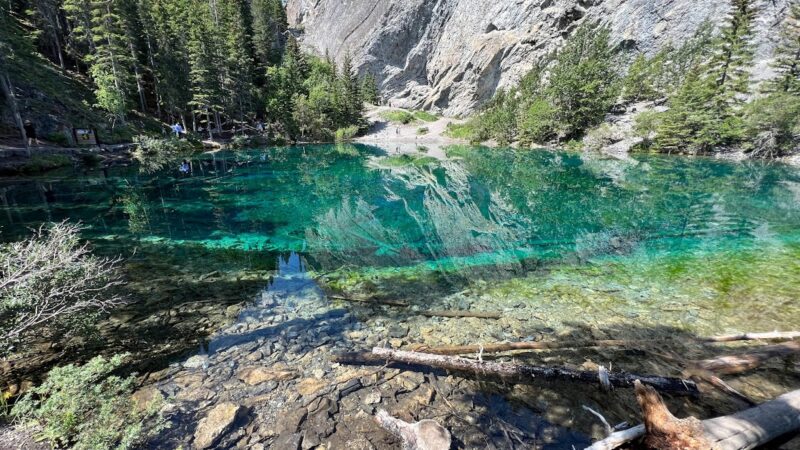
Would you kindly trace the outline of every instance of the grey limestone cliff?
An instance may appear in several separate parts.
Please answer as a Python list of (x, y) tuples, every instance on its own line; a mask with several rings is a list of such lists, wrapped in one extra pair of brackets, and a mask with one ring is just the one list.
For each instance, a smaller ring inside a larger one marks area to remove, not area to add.
[[(370, 71), (376, 75), (390, 104), (399, 107), (432, 109), (451, 116), (466, 115), (491, 97), (499, 89), (514, 86), (534, 63), (559, 47), (575, 28), (585, 21), (602, 22), (611, 27), (614, 43), (623, 49), (651, 54), (667, 43), (679, 44), (692, 35), (706, 18), (716, 25), (721, 24), (730, 7), (730, 0), (288, 0), (287, 7), (290, 25), (298, 31), (305, 47), (319, 54), (327, 53), (339, 60), (348, 52), (352, 54), (357, 68), (362, 72)], [(781, 21), (786, 14), (786, 0), (757, 0), (755, 79), (769, 76), (769, 60)]]

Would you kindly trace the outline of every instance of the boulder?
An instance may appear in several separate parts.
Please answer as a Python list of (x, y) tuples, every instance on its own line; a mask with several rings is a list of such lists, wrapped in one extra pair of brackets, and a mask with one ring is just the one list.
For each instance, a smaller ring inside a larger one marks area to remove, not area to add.
[(255, 385), (270, 381), (285, 381), (293, 379), (297, 377), (297, 373), (290, 370), (274, 369), (270, 369), (262, 367), (247, 367), (240, 370), (236, 377), (248, 385)]
[(232, 403), (225, 402), (217, 405), (199, 422), (194, 435), (194, 447), (199, 450), (211, 448), (218, 443), (221, 438), (232, 430), (238, 418), (244, 415), (246, 411), (245, 407)]

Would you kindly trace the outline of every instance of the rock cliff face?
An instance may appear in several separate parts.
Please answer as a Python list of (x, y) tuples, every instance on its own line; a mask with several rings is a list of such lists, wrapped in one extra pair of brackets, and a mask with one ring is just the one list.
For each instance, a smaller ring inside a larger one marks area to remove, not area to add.
[[(288, 0), (287, 7), (290, 25), (301, 32), (303, 45), (320, 54), (327, 52), (338, 60), (350, 51), (360, 72), (370, 71), (377, 76), (385, 95), (393, 106), (431, 109), (453, 116), (468, 114), (491, 97), (498, 89), (511, 87), (540, 59), (558, 48), (577, 26), (586, 21), (599, 21), (611, 26), (614, 43), (624, 49), (642, 51), (650, 55), (669, 42), (679, 44), (691, 36), (706, 18), (719, 26), (730, 8), (730, 0)], [(769, 60), (781, 21), (786, 14), (787, 0), (755, 0), (758, 11), (755, 42), (757, 48), (754, 74), (757, 79), (769, 76)]]

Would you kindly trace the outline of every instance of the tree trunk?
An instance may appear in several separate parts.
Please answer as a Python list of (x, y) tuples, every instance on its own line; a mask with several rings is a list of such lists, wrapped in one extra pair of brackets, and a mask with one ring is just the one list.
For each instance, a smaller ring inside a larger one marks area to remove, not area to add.
[[(464, 358), (423, 353), (394, 350), (376, 347), (371, 353), (377, 359), (431, 367), (461, 372), (497, 380), (525, 384), (529, 384), (542, 380), (548, 380), (575, 381), (601, 384), (602, 372), (588, 371), (581, 371), (560, 367), (543, 367), (501, 362), (474, 360)], [(632, 387), (637, 379), (656, 388), (660, 391), (678, 395), (698, 395), (697, 385), (692, 381), (668, 377), (635, 375), (623, 372), (607, 373), (607, 379), (611, 386), (618, 387)], [(339, 362), (348, 362), (343, 357)]]
[[(30, 149), (28, 145), (28, 141), (23, 122), (19, 112), (13, 87), (9, 75), (4, 71), (0, 73), (0, 89), (2, 89), (3, 94), (6, 98), (8, 104), (26, 150), (27, 156), (30, 157)], [(0, 59), (0, 64), (5, 64), (1, 57)]]
[(800, 353), (800, 341), (792, 341), (790, 342), (762, 347), (746, 353), (735, 355), (731, 355), (699, 361), (697, 361), (693, 364), (695, 368), (719, 374), (735, 374), (745, 372), (758, 367), (768, 360), (773, 358), (790, 356), (795, 354)]
[(667, 410), (658, 394), (650, 387), (638, 382), (635, 388), (638, 400), (643, 412), (645, 424), (623, 431), (614, 433), (610, 436), (593, 444), (586, 450), (612, 450), (645, 436), (646, 445), (655, 450), (670, 450), (674, 449), (687, 450), (750, 450), (800, 430), (800, 390), (793, 391), (760, 405), (731, 415), (719, 417), (702, 421), (676, 418)]

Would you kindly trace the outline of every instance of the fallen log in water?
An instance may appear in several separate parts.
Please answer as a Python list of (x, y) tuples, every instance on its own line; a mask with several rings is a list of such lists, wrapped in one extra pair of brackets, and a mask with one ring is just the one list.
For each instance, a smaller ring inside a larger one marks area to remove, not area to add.
[[(632, 347), (646, 345), (663, 345), (665, 339), (643, 339), (641, 340), (595, 340), (573, 341), (536, 341), (514, 342), (493, 343), (457, 346), (443, 346), (429, 347), (422, 345), (417, 345), (411, 348), (416, 351), (423, 351), (427, 353), (446, 355), (457, 355), (481, 353), (498, 353), (522, 350), (537, 350), (571, 348), (611, 347)], [(772, 332), (768, 333), (747, 333), (697, 338), (692, 340), (701, 343), (722, 343), (752, 340), (788, 340), (800, 338), (800, 332)]]
[(427, 311), (420, 311), (419, 314), (428, 317), (466, 318), (500, 319), (502, 318), (502, 314), (498, 312), (485, 312), (479, 311), (457, 310), (431, 310)]
[(450, 432), (435, 421), (431, 420), (424, 420), (414, 423), (409, 423), (392, 417), (389, 413), (384, 410), (379, 410), (375, 417), (376, 422), (389, 432), (401, 439), (404, 450), (443, 450), (450, 449), (452, 440)]
[(762, 347), (749, 352), (735, 355), (728, 355), (706, 360), (696, 361), (692, 363), (693, 368), (720, 374), (735, 374), (745, 372), (760, 366), (768, 360), (774, 358), (789, 356), (800, 353), (800, 341), (793, 341), (784, 343)]
[[(531, 384), (541, 380), (549, 380), (572, 381), (601, 384), (600, 372), (588, 371), (580, 371), (562, 367), (544, 367), (492, 361), (484, 361), (448, 356), (395, 350), (375, 347), (371, 353), (348, 353), (335, 358), (335, 362), (354, 364), (373, 363), (377, 361), (387, 361), (454, 371), (503, 381), (524, 384)], [(678, 378), (655, 376), (645, 376), (621, 372), (612, 373), (604, 372), (611, 386), (618, 387), (632, 387), (636, 379), (640, 380), (662, 392), (679, 395), (698, 395), (697, 385), (692, 381)]]
[(800, 429), (800, 390), (792, 391), (773, 400), (735, 414), (701, 421), (694, 418), (676, 419), (666, 407), (658, 393), (650, 387), (638, 382), (635, 387), (638, 401), (643, 412), (645, 424), (623, 431), (614, 433), (610, 436), (593, 444), (587, 450), (611, 450), (643, 437), (648, 448), (659, 450), (671, 450), (675, 449), (688, 450), (749, 450), (768, 443)]

